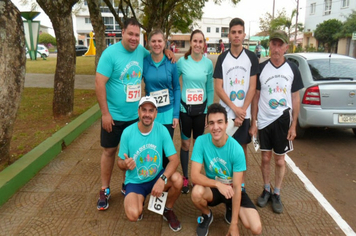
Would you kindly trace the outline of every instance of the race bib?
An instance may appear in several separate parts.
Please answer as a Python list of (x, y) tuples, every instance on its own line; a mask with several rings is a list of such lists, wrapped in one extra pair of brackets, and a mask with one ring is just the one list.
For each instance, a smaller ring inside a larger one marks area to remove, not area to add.
[(196, 105), (201, 104), (203, 103), (204, 91), (203, 89), (186, 89), (186, 104), (189, 105)]
[(141, 96), (141, 84), (137, 84), (139, 85), (127, 85), (126, 102), (135, 102), (140, 100)]
[(151, 195), (149, 201), (148, 206), (148, 210), (152, 211), (158, 214), (163, 215), (163, 213), (167, 198), (168, 194), (168, 192), (163, 192), (161, 197), (158, 198)]
[(168, 89), (165, 89), (161, 90), (153, 92), (150, 93), (150, 96), (155, 98), (158, 107), (160, 107), (165, 106), (170, 104), (169, 93)]

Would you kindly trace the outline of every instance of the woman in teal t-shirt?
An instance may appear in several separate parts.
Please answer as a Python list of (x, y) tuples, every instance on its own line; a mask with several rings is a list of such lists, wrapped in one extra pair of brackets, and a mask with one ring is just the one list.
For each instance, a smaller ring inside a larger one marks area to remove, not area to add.
[(193, 146), (197, 137), (204, 134), (206, 110), (207, 106), (213, 103), (214, 96), (213, 77), (213, 65), (211, 60), (206, 57), (203, 57), (203, 54), (205, 39), (203, 32), (199, 30), (195, 30), (191, 33), (190, 40), (190, 50), (177, 62), (178, 75), (182, 77), (182, 89), (180, 115), (181, 145), (180, 156), (184, 179), (183, 184), (182, 193), (188, 193), (189, 191), (188, 171), (189, 155), (189, 151), (192, 130), (193, 132)]

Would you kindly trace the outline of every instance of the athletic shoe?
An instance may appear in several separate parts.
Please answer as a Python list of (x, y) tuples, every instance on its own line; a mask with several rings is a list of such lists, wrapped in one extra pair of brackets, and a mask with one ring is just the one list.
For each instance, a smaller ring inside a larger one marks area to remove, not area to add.
[(271, 193), (264, 189), (261, 195), (258, 197), (257, 204), (260, 207), (265, 207), (270, 199), (271, 197)]
[(121, 193), (125, 196), (126, 192), (126, 186), (123, 182), (122, 185)]
[(211, 216), (209, 218), (207, 214), (202, 214), (202, 216), (198, 217), (198, 226), (196, 231), (198, 236), (207, 236), (209, 231), (209, 227), (210, 225), (213, 221), (213, 215), (211, 209), (210, 212)]
[(183, 178), (183, 186), (181, 191), (184, 195), (185, 194), (189, 193), (189, 182), (188, 178), (184, 177)]
[(108, 201), (111, 195), (109, 186), (108, 188), (104, 189), (102, 189), (100, 190), (100, 194), (97, 204), (97, 209), (100, 210), (106, 210), (109, 206), (109, 205)]
[(277, 194), (273, 194), (271, 197), (272, 203), (272, 208), (274, 212), (279, 214), (283, 212), (283, 207), (282, 202), (280, 197), (281, 196)]
[(179, 231), (182, 228), (180, 223), (175, 214), (173, 211), (174, 210), (166, 210), (165, 208), (163, 215), (163, 219), (169, 223), (169, 227), (175, 232)]
[(224, 204), (226, 205), (225, 220), (228, 224), (231, 224), (232, 210), (232, 205), (230, 204)]

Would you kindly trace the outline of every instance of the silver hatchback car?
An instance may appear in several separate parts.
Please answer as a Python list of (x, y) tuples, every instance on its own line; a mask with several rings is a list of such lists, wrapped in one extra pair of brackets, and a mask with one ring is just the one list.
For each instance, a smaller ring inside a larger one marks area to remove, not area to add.
[(306, 128), (311, 127), (346, 128), (351, 128), (356, 136), (356, 59), (351, 57), (336, 54), (324, 53), (294, 53), (285, 55), (286, 59), (296, 64), (300, 70), (304, 86), (304, 89), (300, 90), (301, 103), (300, 112), (298, 118), (297, 137), (303, 137)]

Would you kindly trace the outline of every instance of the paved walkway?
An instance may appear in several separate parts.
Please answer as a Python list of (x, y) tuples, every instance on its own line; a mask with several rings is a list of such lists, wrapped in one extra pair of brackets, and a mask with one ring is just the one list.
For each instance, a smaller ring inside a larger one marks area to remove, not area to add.
[[(180, 196), (174, 207), (175, 212), (182, 224), (182, 230), (176, 233), (172, 232), (162, 217), (147, 210), (147, 200), (145, 207), (143, 220), (136, 223), (129, 222), (125, 215), (123, 207), (123, 197), (120, 191), (122, 180), (122, 172), (115, 166), (111, 184), (112, 195), (109, 210), (102, 212), (97, 211), (96, 203), (100, 186), (100, 158), (102, 150), (99, 140), (100, 122), (97, 121), (33, 178), (0, 208), (0, 235), (123, 235), (127, 236), (136, 235), (195, 235), (197, 218), (200, 214), (193, 205), (190, 199), (190, 194)], [(284, 205), (284, 213), (279, 215), (273, 213), (270, 204), (263, 209), (258, 208), (263, 226), (263, 235), (345, 235), (329, 214), (325, 211), (296, 175), (287, 167), (282, 193), (282, 198)], [(262, 190), (262, 179), (260, 169), (260, 152), (256, 153), (251, 145), (248, 148), (248, 169), (246, 177), (247, 192), (254, 202)], [(213, 208), (214, 220), (210, 227), (209, 236), (215, 236), (225, 235), (229, 227), (224, 220), (225, 207), (221, 205)], [(27, 74), (25, 86), (35, 86), (40, 83), (42, 87), (53, 87), (53, 75), (43, 76), (36, 74)], [(76, 88), (93, 88), (94, 76), (76, 76)], [(180, 150), (179, 130), (175, 131), (174, 141), (176, 149)], [(252, 235), (240, 225), (239, 225), (241, 235)]]

